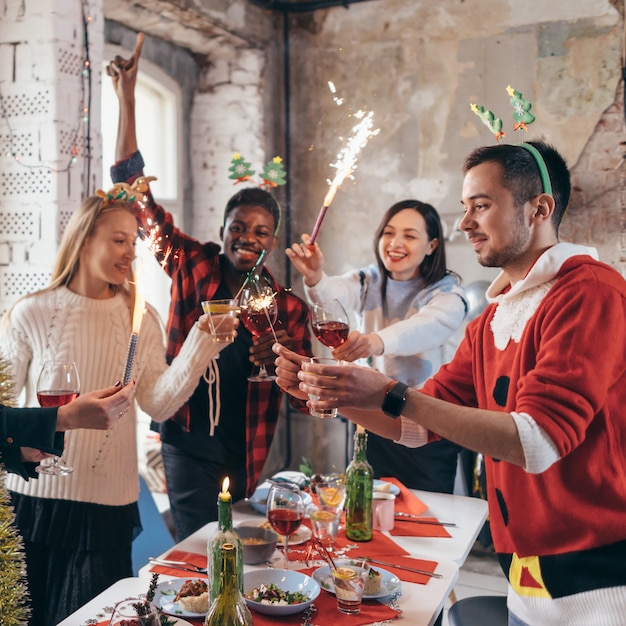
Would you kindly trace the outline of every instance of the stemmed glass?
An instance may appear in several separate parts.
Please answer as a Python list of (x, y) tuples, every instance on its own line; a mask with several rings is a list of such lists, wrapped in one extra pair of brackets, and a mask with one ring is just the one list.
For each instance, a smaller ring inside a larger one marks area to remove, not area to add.
[(117, 603), (113, 610), (109, 626), (126, 626), (130, 624), (138, 626), (160, 626), (160, 619), (157, 609), (154, 604), (141, 597), (125, 599)]
[(301, 491), (297, 485), (287, 484), (282, 485), (274, 485), (270, 488), (267, 499), (266, 512), (268, 520), (273, 529), (284, 538), (284, 569), (289, 569), (288, 550), (288, 543), (289, 537), (295, 533), (302, 523), (305, 513), (305, 509), (304, 502)]
[[(41, 407), (55, 407), (67, 404), (78, 397), (80, 388), (79, 378), (75, 361), (45, 361), (38, 379), (36, 389), (37, 397)], [(68, 465), (57, 456), (42, 461), (35, 470), (41, 474), (58, 475), (66, 475), (72, 473), (74, 468)]]
[(321, 343), (332, 349), (336, 348), (343, 344), (347, 339), (349, 335), (349, 317), (343, 305), (336, 299), (335, 299), (312, 305), (312, 312), (311, 323), (314, 334)]
[[(276, 300), (276, 294), (267, 278), (263, 277), (253, 277), (243, 289), (239, 298), (240, 310), (240, 319), (244, 326), (253, 335), (258, 337), (270, 332), (274, 333), (273, 327), (276, 322), (278, 314), (278, 308)], [(268, 373), (265, 364), (261, 363), (258, 374), (248, 377), (247, 381), (258, 382), (273, 381), (277, 377)]]

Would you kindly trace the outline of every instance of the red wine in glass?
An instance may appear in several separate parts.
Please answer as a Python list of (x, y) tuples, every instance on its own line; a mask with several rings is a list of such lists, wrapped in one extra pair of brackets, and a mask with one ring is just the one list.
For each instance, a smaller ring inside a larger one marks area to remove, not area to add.
[(343, 322), (333, 321), (324, 321), (313, 324), (313, 330), (315, 335), (320, 342), (330, 348), (336, 348), (343, 344), (347, 340), (349, 333), (349, 324)]
[(258, 337), (271, 331), (270, 320), (268, 314), (265, 310), (259, 311), (254, 311), (247, 309), (241, 309), (240, 318), (246, 329), (252, 334)]
[(273, 485), (270, 489), (268, 494), (266, 511), (269, 522), (276, 532), (283, 536), (284, 546), (284, 569), (289, 569), (288, 552), (288, 541), (290, 536), (297, 531), (301, 524), (304, 517), (305, 511), (304, 501), (300, 490), (296, 485), (286, 484), (284, 485)]
[(336, 348), (343, 344), (348, 338), (350, 329), (348, 316), (342, 304), (338, 300), (334, 299), (328, 301), (313, 305), (311, 323), (314, 334), (321, 343), (332, 349)]
[(40, 406), (45, 408), (65, 405), (74, 400), (79, 396), (78, 392), (53, 391), (46, 391), (38, 392), (37, 396)]
[(302, 523), (304, 516), (299, 514), (297, 510), (281, 509), (276, 509), (268, 512), (268, 519), (271, 525), (278, 534), (290, 536), (296, 532)]
[[(45, 361), (37, 381), (36, 389), (37, 397), (41, 407), (55, 407), (64, 405), (76, 399), (79, 395), (80, 385), (76, 364), (72, 361)], [(36, 471), (41, 474), (60, 475), (66, 475), (73, 472), (73, 468), (56, 456), (51, 459), (45, 459), (36, 467)]]

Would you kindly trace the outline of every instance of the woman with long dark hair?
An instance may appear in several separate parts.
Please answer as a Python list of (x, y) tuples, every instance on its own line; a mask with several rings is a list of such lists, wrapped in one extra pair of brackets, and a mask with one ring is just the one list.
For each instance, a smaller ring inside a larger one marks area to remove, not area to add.
[[(410, 199), (397, 202), (387, 210), (381, 220), (374, 237), (375, 264), (337, 276), (328, 276), (324, 271), (324, 258), (318, 244), (310, 245), (310, 237), (305, 234), (300, 244), (295, 244), (285, 252), (303, 276), (306, 296), (313, 303), (338, 298), (349, 311), (357, 312), (360, 328), (351, 332), (348, 339), (331, 353), (335, 358), (350, 361), (365, 359), (369, 365), (406, 384), (419, 387), (450, 359), (455, 348), (456, 334), (466, 315), (468, 304), (458, 276), (447, 269), (442, 225), (437, 211), (429, 204)], [(368, 443), (368, 458), (377, 476), (395, 476), (408, 487), (449, 493), (453, 492), (459, 447), (445, 440), (414, 448), (408, 448), (370, 433)]]

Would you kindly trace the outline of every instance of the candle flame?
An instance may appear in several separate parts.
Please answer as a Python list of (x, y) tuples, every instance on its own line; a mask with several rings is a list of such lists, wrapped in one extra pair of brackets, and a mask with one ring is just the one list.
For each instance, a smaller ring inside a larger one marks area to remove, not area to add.
[(225, 477), (222, 484), (222, 493), (227, 493), (229, 489), (230, 484), (229, 477)]
[(139, 334), (140, 329), (145, 307), (145, 299), (142, 295), (139, 287), (141, 283), (141, 279), (143, 278), (143, 266), (139, 265), (136, 270), (135, 274), (134, 291), (134, 302), (132, 318), (132, 334)]

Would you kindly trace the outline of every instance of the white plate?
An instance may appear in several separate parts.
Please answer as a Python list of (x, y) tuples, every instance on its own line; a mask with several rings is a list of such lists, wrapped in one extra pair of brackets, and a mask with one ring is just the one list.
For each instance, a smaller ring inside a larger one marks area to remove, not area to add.
[[(186, 580), (197, 580), (193, 578), (182, 578), (165, 581), (158, 584), (155, 591), (154, 602), (157, 606), (161, 607), (164, 613), (177, 617), (189, 617), (200, 618), (204, 617), (207, 613), (200, 613), (190, 612), (183, 610), (178, 603), (173, 601), (174, 598)], [(179, 626), (186, 626), (187, 622), (181, 621)], [(205, 582), (207, 580), (197, 579)]]
[[(295, 533), (289, 537), (289, 546), (302, 544), (308, 541), (312, 535), (311, 529), (306, 526), (301, 525)], [(261, 520), (251, 520), (253, 519), (239, 522), (238, 526), (260, 526), (271, 529), (273, 530), (267, 519)], [(283, 544), (284, 540), (283, 536), (279, 534), (279, 544)]]
[[(371, 569), (374, 569), (382, 574), (381, 591), (376, 594), (364, 594), (363, 599), (373, 599), (385, 597), (400, 590), (402, 581), (390, 572), (381, 568), (370, 566)], [(334, 586), (329, 566), (325, 565), (312, 572), (312, 578), (318, 582), (321, 588), (334, 594), (335, 593)]]
[(298, 591), (307, 595), (309, 599), (303, 603), (287, 605), (264, 604), (245, 598), (248, 607), (260, 613), (275, 616), (289, 615), (301, 612), (310, 606), (320, 593), (320, 586), (315, 580), (301, 572), (291, 570), (271, 569), (255, 570), (244, 573), (244, 595), (263, 584), (268, 585), (272, 583), (284, 591), (293, 592)]
[(398, 486), (392, 483), (388, 483), (388, 482), (377, 479), (375, 479), (374, 482), (374, 491), (378, 491), (381, 486), (389, 484), (390, 488), (389, 492), (392, 494), (397, 495), (401, 492)]

